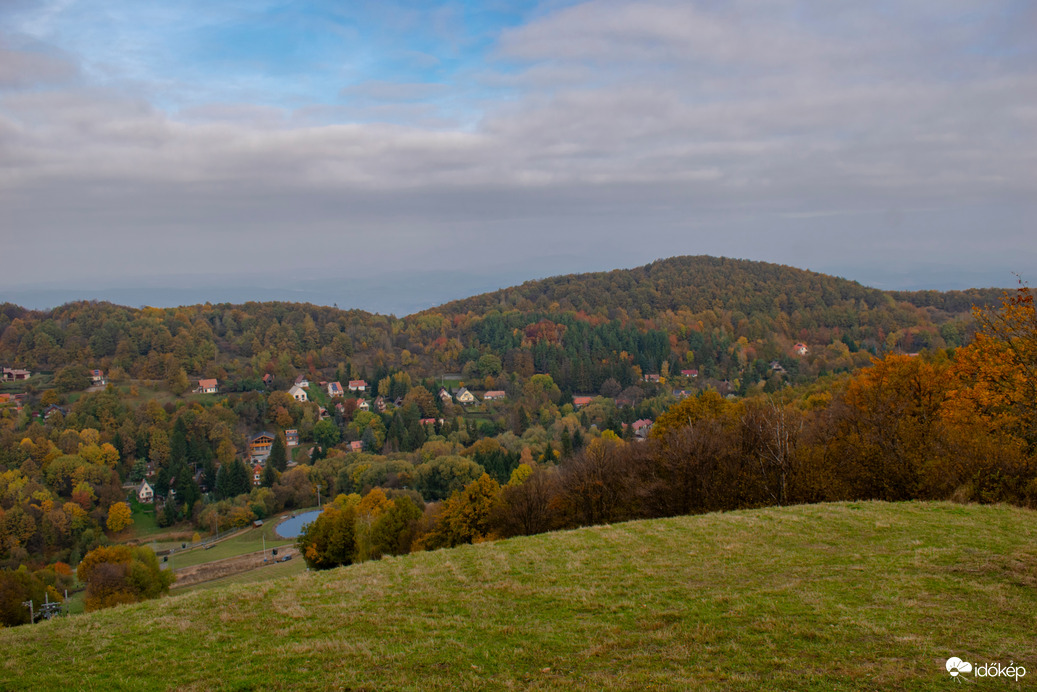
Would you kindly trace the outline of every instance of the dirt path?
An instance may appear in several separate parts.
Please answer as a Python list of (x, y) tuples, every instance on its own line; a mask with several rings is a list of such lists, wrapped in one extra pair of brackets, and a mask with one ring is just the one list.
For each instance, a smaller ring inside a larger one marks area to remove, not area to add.
[(266, 565), (272, 565), (285, 556), (291, 556), (291, 559), (301, 559), (297, 549), (293, 546), (280, 546), (276, 557), (271, 555), (271, 551), (266, 551), (267, 562), (264, 562), (264, 552), (260, 551), (174, 570), (178, 580), (173, 584), (172, 589), (181, 588), (216, 579), (260, 568)]

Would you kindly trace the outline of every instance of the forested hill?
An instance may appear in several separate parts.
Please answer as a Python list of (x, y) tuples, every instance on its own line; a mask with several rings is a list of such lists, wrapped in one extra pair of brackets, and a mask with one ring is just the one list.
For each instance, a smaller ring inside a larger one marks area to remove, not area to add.
[(196, 377), (219, 378), (222, 392), (258, 389), (265, 374), (273, 374), (279, 388), (299, 374), (331, 380), (360, 377), (377, 382), (400, 370), (419, 378), (460, 371), (465, 381), (496, 389), (536, 373), (549, 373), (563, 392), (597, 393), (609, 379), (625, 388), (653, 373), (672, 380), (682, 370), (700, 373), (699, 386), (724, 384), (736, 391), (767, 381), (773, 386), (866, 365), (872, 355), (961, 346), (970, 339), (972, 306), (995, 303), (1001, 292), (991, 289), (950, 292), (891, 293), (865, 287), (855, 282), (775, 264), (710, 257), (676, 257), (631, 270), (555, 277), (459, 301), (401, 319), (363, 312), (292, 303), (209, 304), (167, 309), (135, 309), (104, 303), (76, 302), (48, 311), (28, 311), (11, 304), (0, 305), (0, 365), (52, 373), (65, 367), (98, 368), (133, 379), (164, 380), (173, 391), (181, 391)]
[[(975, 306), (997, 304), (1002, 289), (970, 289), (966, 291), (948, 291), (890, 292), (864, 286), (854, 281), (779, 264), (708, 256), (683, 256), (659, 260), (639, 268), (552, 277), (452, 302), (425, 312), (450, 314), (485, 313), (491, 310), (548, 311), (558, 312), (577, 311), (592, 314), (608, 313), (621, 318), (649, 319), (665, 311), (733, 311), (749, 315), (776, 316), (782, 312), (790, 315), (806, 311), (829, 319), (820, 319), (818, 323), (836, 327), (841, 322), (848, 326), (856, 320), (846, 318), (845, 313), (902, 303), (918, 307), (930, 307), (951, 313), (965, 313)], [(839, 316), (827, 311), (843, 311)]]
[[(604, 377), (618, 377), (610, 364), (615, 352), (625, 352), (643, 374), (692, 369), (719, 380), (759, 381), (770, 377), (776, 364), (797, 378), (866, 365), (872, 355), (962, 346), (971, 339), (972, 307), (996, 304), (1002, 293), (998, 288), (947, 292), (888, 292), (836, 277), (769, 263), (704, 256), (667, 258), (639, 268), (549, 278), (447, 304), (422, 315), (449, 317), (465, 343), (488, 345), (496, 352), (515, 353), (515, 349), (532, 349), (535, 369), (554, 373), (580, 361), (587, 374), (578, 376), (577, 389), (592, 387)], [(614, 347), (623, 338), (616, 332), (634, 327), (640, 333), (636, 348)]]

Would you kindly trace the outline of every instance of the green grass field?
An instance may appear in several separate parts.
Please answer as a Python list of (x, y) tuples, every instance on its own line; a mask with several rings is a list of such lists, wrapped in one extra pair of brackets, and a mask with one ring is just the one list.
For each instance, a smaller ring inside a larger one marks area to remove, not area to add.
[(133, 526), (133, 537), (139, 539), (167, 532), (172, 529), (158, 526), (155, 515), (155, 508), (153, 505), (143, 504), (133, 499), (130, 503), (132, 512)]
[(603, 526), (400, 557), (325, 572), (212, 588), (33, 626), (0, 631), (0, 689), (224, 689), (447, 689), (956, 690), (943, 664), (953, 655), (975, 664), (1016, 662), (1029, 670), (1025, 681), (975, 680), (977, 689), (1027, 689), (1037, 674), (1037, 513), (1010, 507), (912, 503), (857, 503), (777, 508)]
[(252, 528), (228, 539), (220, 541), (208, 550), (198, 547), (182, 552), (177, 551), (171, 558), (175, 568), (190, 566), (259, 551), (263, 549), (265, 540), (265, 547), (269, 549), (280, 546), (294, 544), (296, 539), (286, 539), (276, 535), (275, 528), (278, 518), (273, 518), (262, 526), (258, 528)]

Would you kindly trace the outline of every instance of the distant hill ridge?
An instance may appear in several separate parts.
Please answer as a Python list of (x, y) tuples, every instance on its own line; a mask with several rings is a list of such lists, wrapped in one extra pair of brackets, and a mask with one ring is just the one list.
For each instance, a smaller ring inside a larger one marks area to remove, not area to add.
[(638, 268), (552, 277), (456, 301), (403, 318), (308, 304), (274, 302), (135, 309), (97, 302), (70, 303), (48, 311), (30, 311), (8, 303), (0, 305), (0, 365), (55, 371), (65, 366), (107, 369), (114, 366), (133, 379), (171, 379), (181, 367), (189, 378), (218, 378), (225, 392), (261, 388), (260, 378), (270, 371), (286, 379), (300, 372), (341, 380), (343, 364), (374, 382), (402, 368), (418, 378), (460, 371), (468, 378), (486, 379), (473, 365), (486, 354), (500, 358), (503, 374), (550, 373), (563, 392), (597, 392), (608, 379), (627, 387), (651, 372), (695, 370), (719, 382), (738, 381), (735, 391), (745, 392), (752, 384), (774, 379), (776, 360), (791, 381), (807, 381), (823, 373), (847, 371), (867, 364), (871, 355), (961, 346), (971, 339), (973, 307), (996, 303), (1001, 290), (888, 292), (836, 277), (765, 262), (700, 256), (666, 258)]
[(777, 308), (786, 312), (818, 305), (834, 306), (846, 301), (863, 301), (869, 308), (891, 300), (953, 312), (968, 311), (972, 306), (996, 303), (1003, 289), (977, 288), (961, 291), (888, 291), (864, 286), (858, 282), (789, 266), (764, 262), (702, 255), (662, 259), (637, 268), (550, 277), (448, 303), (426, 311), (450, 314), (512, 309), (547, 309), (557, 302), (557, 310), (573, 309), (591, 312), (603, 304), (645, 317), (661, 311), (725, 309), (746, 312), (769, 312)]

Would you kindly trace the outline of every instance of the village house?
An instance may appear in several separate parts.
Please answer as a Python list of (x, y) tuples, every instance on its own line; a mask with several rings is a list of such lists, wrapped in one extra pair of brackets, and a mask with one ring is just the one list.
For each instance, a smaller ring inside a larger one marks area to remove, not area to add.
[(18, 381), (30, 379), (31, 372), (27, 370), (19, 369), (3, 368), (2, 373), (2, 379), (5, 381)]
[(483, 400), (486, 401), (490, 401), (501, 400), (506, 398), (506, 393), (502, 390), (491, 390), (484, 393)]
[(294, 385), (288, 390), (288, 394), (294, 399), (299, 402), (308, 402), (308, 395), (307, 391), (298, 385)]
[(374, 401), (374, 405), (376, 409), (379, 413), (385, 413), (387, 406), (383, 396), (377, 396)]
[(258, 463), (253, 466), (252, 470), (253, 480), (253, 485), (257, 487), (261, 486), (262, 483), (263, 465)]
[(53, 415), (59, 414), (66, 415), (67, 411), (63, 408), (57, 405), (51, 404), (44, 410), (42, 416), (45, 420), (49, 420)]
[(363, 443), (360, 441), (350, 441), (350, 452), (363, 452)]
[(153, 489), (147, 481), (143, 480), (140, 487), (137, 492), (139, 502), (144, 503), (152, 503), (154, 500), (154, 493)]
[(327, 390), (329, 397), (341, 397), (344, 395), (344, 391), (339, 381), (337, 381), (327, 383)]
[(249, 454), (252, 461), (265, 460), (271, 453), (273, 443), (275, 438), (271, 433), (263, 431), (248, 440), (249, 449)]
[(362, 392), (366, 391), (368, 385), (365, 380), (349, 380), (348, 387), (349, 391), (354, 392)]
[(262, 382), (267, 386), (271, 386), (274, 380), (274, 376), (270, 373), (266, 373), (262, 378)]
[(682, 376), (687, 377), (693, 378), (697, 378), (699, 373), (698, 369), (685, 369), (680, 371)]
[(452, 396), (445, 388), (441, 388), (438, 393), (439, 398), (445, 403), (452, 403)]
[(573, 406), (577, 409), (590, 404), (593, 399), (593, 396), (573, 396)]
[(361, 398), (362, 399), (357, 399), (357, 407), (356, 405), (357, 410), (368, 411), (370, 407), (367, 401)]
[(654, 421), (647, 419), (641, 419), (634, 422), (632, 426), (635, 437), (639, 439), (645, 439), (650, 431)]
[(299, 442), (299, 434), (297, 429), (285, 429), (286, 447), (293, 447), (298, 446)]
[(294, 384), (304, 389), (308, 389), (310, 384), (307, 378), (303, 375), (300, 375), (295, 378)]
[(218, 392), (218, 379), (200, 379), (196, 393), (214, 394)]
[(804, 356), (808, 354), (809, 350), (806, 344), (801, 342), (795, 344), (793, 348), (795, 353), (800, 356)]
[(657, 383), (661, 383), (661, 378), (659, 374), (645, 374), (642, 379), (647, 382)]
[(472, 404), (476, 402), (474, 395), (465, 388), (463, 386), (458, 392), (456, 396), (458, 402), (464, 405)]
[(107, 380), (102, 370), (96, 369), (91, 370), (91, 379), (93, 385), (99, 385), (103, 386), (107, 384)]

